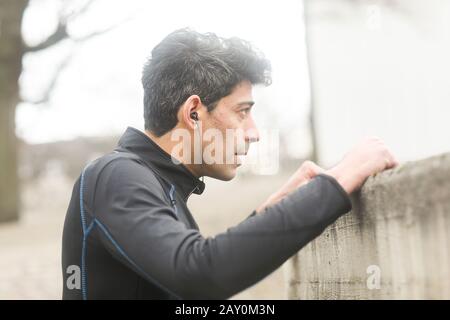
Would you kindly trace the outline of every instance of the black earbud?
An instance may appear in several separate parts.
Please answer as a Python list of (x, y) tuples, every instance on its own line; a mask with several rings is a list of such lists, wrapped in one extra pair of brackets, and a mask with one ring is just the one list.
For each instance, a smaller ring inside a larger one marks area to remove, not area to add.
[(196, 121), (200, 120), (198, 118), (198, 113), (194, 111), (195, 112), (191, 112), (190, 114), (190, 118)]

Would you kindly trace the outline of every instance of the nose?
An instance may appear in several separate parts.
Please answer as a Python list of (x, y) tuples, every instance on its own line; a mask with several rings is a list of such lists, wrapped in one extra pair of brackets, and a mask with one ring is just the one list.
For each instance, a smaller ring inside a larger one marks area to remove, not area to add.
[(253, 118), (249, 118), (249, 123), (245, 131), (245, 138), (248, 143), (257, 142), (259, 141), (260, 137), (260, 135)]

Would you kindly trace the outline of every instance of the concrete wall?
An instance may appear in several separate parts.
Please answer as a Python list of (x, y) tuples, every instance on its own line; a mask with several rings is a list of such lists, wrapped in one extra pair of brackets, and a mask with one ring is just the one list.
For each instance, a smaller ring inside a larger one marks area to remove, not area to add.
[(353, 210), (338, 221), (286, 263), (288, 278), (288, 299), (450, 299), (450, 153), (422, 160), (406, 163), (395, 169), (384, 172), (374, 177), (369, 178), (359, 193), (352, 196)]

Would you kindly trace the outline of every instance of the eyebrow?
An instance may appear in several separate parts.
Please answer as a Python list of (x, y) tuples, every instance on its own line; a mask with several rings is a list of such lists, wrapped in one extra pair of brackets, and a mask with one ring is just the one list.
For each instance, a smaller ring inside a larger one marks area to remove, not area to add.
[(241, 102), (235, 105), (239, 107), (245, 105), (249, 105), (247, 106), (251, 107), (256, 103), (253, 101), (245, 101)]

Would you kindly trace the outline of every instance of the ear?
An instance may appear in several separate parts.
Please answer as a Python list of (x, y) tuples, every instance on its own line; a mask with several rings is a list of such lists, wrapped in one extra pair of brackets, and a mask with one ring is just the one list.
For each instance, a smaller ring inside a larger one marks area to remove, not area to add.
[(203, 105), (199, 96), (197, 95), (191, 95), (180, 108), (178, 115), (179, 120), (185, 127), (193, 129), (195, 128), (194, 120), (190, 117), (192, 112), (197, 112), (199, 121), (203, 120), (202, 119), (202, 114), (205, 114), (203, 109), (207, 109)]

